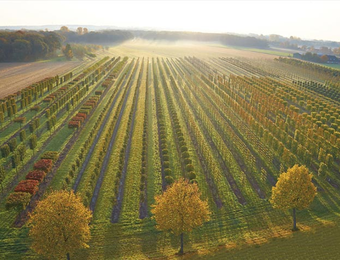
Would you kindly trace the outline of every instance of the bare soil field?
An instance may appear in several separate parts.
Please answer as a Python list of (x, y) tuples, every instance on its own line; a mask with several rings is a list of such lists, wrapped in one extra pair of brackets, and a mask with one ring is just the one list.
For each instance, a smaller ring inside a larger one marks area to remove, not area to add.
[(19, 63), (0, 63), (0, 98), (2, 98), (21, 89), (26, 87), (33, 83), (48, 77), (62, 74), (78, 66), (85, 61), (70, 61), (68, 62), (41, 62)]
[(241, 58), (264, 59), (268, 59), (272, 60), (275, 56), (262, 53), (235, 49), (215, 43), (198, 43), (183, 41), (172, 42), (166, 41), (151, 41), (139, 39), (135, 39), (117, 46), (111, 47), (109, 51), (112, 55), (117, 56), (142, 57), (148, 56), (149, 57), (174, 57), (194, 56), (202, 58), (217, 57), (236, 57)]

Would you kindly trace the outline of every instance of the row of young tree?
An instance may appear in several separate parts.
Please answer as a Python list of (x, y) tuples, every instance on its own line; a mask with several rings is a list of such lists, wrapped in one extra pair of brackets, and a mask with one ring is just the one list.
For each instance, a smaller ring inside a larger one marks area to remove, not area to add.
[[(70, 255), (80, 248), (88, 248), (91, 236), (89, 224), (92, 218), (92, 212), (83, 205), (81, 197), (75, 195), (73, 191), (60, 190), (62, 191), (54, 191), (38, 204), (29, 221), (30, 230), (29, 234), (32, 240), (32, 248), (39, 254), (49, 257), (54, 257), (61, 258), (66, 256), (70, 260)], [(177, 236), (180, 236), (180, 254), (184, 254), (184, 234), (190, 232), (195, 228), (201, 226), (206, 222), (210, 220), (211, 214), (209, 207), (208, 202), (201, 199), (201, 195), (197, 183), (183, 179), (179, 179), (171, 185), (160, 195), (156, 196), (155, 203), (152, 207), (153, 218), (157, 224), (156, 228), (160, 230), (170, 232)], [(316, 195), (316, 188), (312, 182), (312, 175), (305, 166), (294, 165), (285, 172), (281, 174), (277, 181), (276, 186), (272, 188), (272, 196), (270, 200), (274, 208), (285, 210), (291, 209), (293, 213), (293, 231), (298, 230), (296, 223), (296, 209), (301, 210), (307, 208), (311, 203)]]

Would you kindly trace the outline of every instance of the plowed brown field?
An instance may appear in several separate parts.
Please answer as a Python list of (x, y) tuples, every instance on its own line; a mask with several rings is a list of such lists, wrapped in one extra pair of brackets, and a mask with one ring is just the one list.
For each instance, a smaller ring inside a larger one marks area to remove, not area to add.
[(0, 99), (8, 95), (28, 86), (33, 83), (48, 77), (62, 74), (67, 72), (78, 66), (83, 62), (77, 61), (71, 61), (67, 62), (42, 62), (20, 63), (0, 63)]

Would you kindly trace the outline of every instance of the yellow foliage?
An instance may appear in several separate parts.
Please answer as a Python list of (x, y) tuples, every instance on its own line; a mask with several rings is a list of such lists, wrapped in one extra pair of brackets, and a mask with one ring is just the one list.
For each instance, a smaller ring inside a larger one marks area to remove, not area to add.
[(29, 221), (30, 230), (29, 235), (32, 240), (32, 248), (38, 253), (45, 256), (50, 257), (64, 258), (67, 253), (71, 253), (80, 248), (84, 248), (88, 247), (87, 243), (90, 239), (90, 231), (89, 224), (92, 217), (92, 212), (82, 204), (80, 197), (75, 195), (72, 191), (54, 191), (45, 199), (39, 202)]
[(271, 202), (275, 208), (286, 209), (291, 209), (295, 208), (300, 210), (308, 207), (313, 200), (316, 194), (316, 188), (312, 182), (312, 175), (305, 166), (294, 165), (293, 167), (288, 169), (287, 172), (281, 174), (277, 181), (276, 186), (272, 188), (272, 195)]
[(177, 235), (192, 231), (193, 228), (200, 226), (206, 221), (210, 220), (210, 212), (208, 208), (208, 202), (200, 199), (201, 194), (196, 183), (191, 184), (188, 180), (180, 179), (172, 184), (162, 195), (156, 196), (156, 204), (151, 206), (154, 208), (151, 210), (157, 223), (157, 229), (166, 231), (168, 230)]

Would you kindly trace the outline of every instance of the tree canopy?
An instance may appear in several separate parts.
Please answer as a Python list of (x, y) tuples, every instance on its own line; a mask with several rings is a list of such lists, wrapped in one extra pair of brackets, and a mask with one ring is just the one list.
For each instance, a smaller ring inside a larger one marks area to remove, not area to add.
[(193, 228), (200, 226), (205, 222), (209, 220), (211, 214), (208, 207), (208, 202), (200, 199), (201, 194), (196, 183), (191, 184), (188, 180), (180, 179), (172, 184), (163, 194), (156, 197), (156, 204), (151, 206), (153, 207), (152, 212), (157, 223), (157, 229), (166, 231), (170, 231), (176, 235), (181, 235), (181, 248), (180, 252), (183, 253), (183, 233), (191, 232)]
[(305, 166), (294, 165), (293, 167), (288, 169), (287, 172), (282, 173), (279, 177), (275, 187), (272, 188), (272, 192), (271, 203), (273, 204), (274, 208), (278, 208), (284, 210), (293, 209), (294, 229), (296, 229), (295, 209), (301, 210), (307, 208), (313, 200), (316, 194), (316, 188), (312, 182), (312, 175)]
[(60, 38), (57, 34), (53, 32), (35, 31), (18, 31), (14, 32), (0, 31), (0, 62), (7, 61), (34, 61), (38, 59), (53, 57), (56, 51), (61, 48)]
[(81, 201), (81, 198), (77, 196), (71, 191), (55, 191), (43, 200), (39, 202), (29, 221), (30, 230), (29, 235), (32, 240), (32, 248), (39, 254), (49, 257), (55, 257), (59, 258), (67, 256), (69, 260), (69, 255), (78, 249), (88, 247), (87, 243), (90, 239), (90, 231), (89, 224), (92, 217), (91, 211), (84, 206)]

